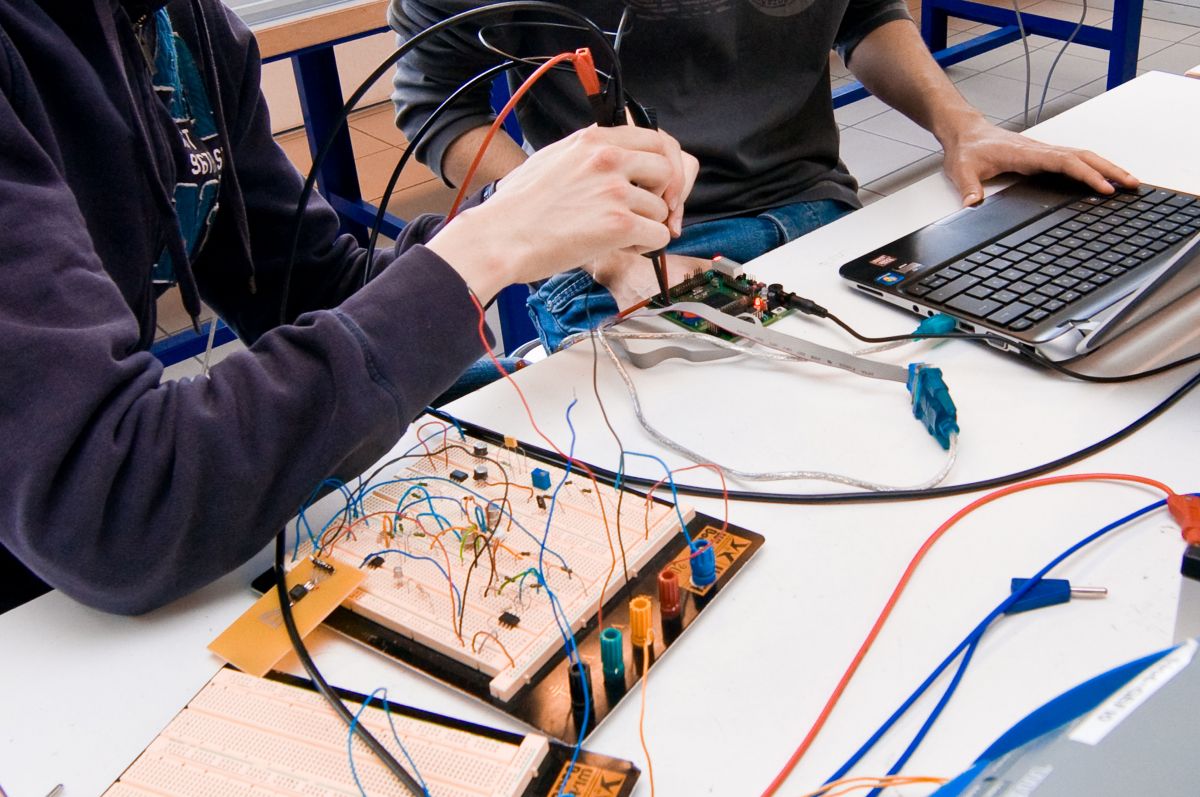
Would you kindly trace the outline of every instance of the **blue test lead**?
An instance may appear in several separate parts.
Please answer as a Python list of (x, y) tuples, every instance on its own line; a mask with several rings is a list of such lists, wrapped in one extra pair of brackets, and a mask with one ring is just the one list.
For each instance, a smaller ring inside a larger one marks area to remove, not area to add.
[[(1103, 587), (1073, 587), (1067, 579), (1041, 579), (1030, 588), (1005, 610), (1005, 614), (1014, 614), (1048, 606), (1065, 603), (1074, 598), (1087, 599), (1107, 598), (1108, 590)], [(1013, 577), (1011, 581), (1010, 591), (1015, 594), (1025, 589), (1030, 579)]]

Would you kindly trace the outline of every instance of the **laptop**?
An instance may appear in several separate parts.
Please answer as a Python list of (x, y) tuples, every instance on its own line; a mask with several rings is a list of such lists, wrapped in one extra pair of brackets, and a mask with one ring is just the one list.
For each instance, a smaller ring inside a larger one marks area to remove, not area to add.
[(858, 290), (923, 316), (944, 313), (957, 318), (959, 331), (992, 334), (998, 347), (1032, 349), (1055, 361), (1065, 361), (1092, 353), (1200, 287), (1200, 197), (1148, 185), (1110, 195), (1097, 194), (1087, 186), (1057, 175), (1026, 177), (982, 201), (841, 266), (840, 273)]

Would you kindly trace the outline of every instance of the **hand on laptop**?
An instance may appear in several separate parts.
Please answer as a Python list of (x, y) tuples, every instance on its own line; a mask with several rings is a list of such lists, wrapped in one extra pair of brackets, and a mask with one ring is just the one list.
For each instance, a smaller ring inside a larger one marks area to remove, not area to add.
[(1090, 151), (1046, 144), (1020, 134), (997, 127), (980, 116), (943, 141), (945, 154), (944, 171), (960, 191), (964, 206), (973, 205), (983, 199), (982, 181), (1006, 172), (1029, 174), (1044, 172), (1062, 173), (1088, 185), (1100, 193), (1113, 193), (1111, 182), (1131, 188), (1139, 184), (1138, 179), (1122, 168)]

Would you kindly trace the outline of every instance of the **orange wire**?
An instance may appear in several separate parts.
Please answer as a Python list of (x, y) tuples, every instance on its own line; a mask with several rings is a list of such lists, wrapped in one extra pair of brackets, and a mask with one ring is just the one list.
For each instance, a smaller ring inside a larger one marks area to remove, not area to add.
[(642, 676), (641, 705), (639, 717), (639, 735), (643, 752), (646, 758), (647, 770), (651, 797), (655, 795), (655, 785), (652, 760), (647, 746), (644, 728), (645, 710), (647, 698), (649, 669), (648, 660), (650, 643), (648, 639), (642, 646), (643, 660)]
[(526, 501), (532, 500), (536, 494), (536, 491), (530, 486), (510, 481), (499, 481), (495, 482), (489, 481), (484, 482), (485, 486), (500, 486), (516, 488), (525, 490), (529, 492), (529, 499)]
[[(486, 354), (496, 369), (515, 391), (534, 430), (564, 462), (568, 462), (583, 471), (591, 482), (596, 495), (600, 496), (600, 486), (595, 474), (587, 463), (569, 456), (562, 451), (552, 439), (541, 430), (537, 423), (527, 399), (519, 385), (495, 355), (488, 342), (486, 332), (486, 315), (482, 305), (472, 290), (468, 294), (478, 313), (477, 332)], [(600, 502), (601, 518), (608, 538), (611, 552), (611, 531), (602, 500)], [(615, 567), (615, 550), (612, 554)]]
[(912, 576), (925, 555), (944, 534), (961, 519), (975, 510), (1000, 498), (1029, 489), (1050, 485), (1088, 481), (1125, 481), (1143, 484), (1165, 492), (1169, 497), (1176, 494), (1162, 482), (1136, 475), (1109, 473), (1087, 473), (1048, 477), (1008, 486), (982, 496), (959, 510), (933, 532), (912, 558), (873, 626), (805, 737), (781, 770), (762, 793), (762, 797), (774, 796), (815, 740), (862, 661), (879, 634)]
[(501, 549), (507, 552), (515, 558), (519, 560), (524, 558), (526, 556), (513, 550), (498, 540), (493, 543), (498, 549)]
[(546, 72), (564, 61), (575, 61), (577, 56), (574, 52), (558, 54), (540, 66), (524, 81), (497, 115), (485, 137), (461, 184), (452, 206), (446, 217), (447, 223), (455, 217), (471, 182), (492, 140), (508, 115), (523, 96)]
[(480, 635), (485, 635), (491, 638), (495, 641), (509, 661), (511, 666), (515, 668), (515, 662), (513, 658), (495, 633), (485, 630), (480, 630), (472, 637), (471, 646), (472, 653), (476, 655), (476, 641)]
[[(603, 583), (598, 597), (597, 618), (597, 628), (603, 631), (603, 610), (604, 596), (616, 567), (617, 561), (616, 552), (612, 543), (612, 536), (607, 523), (603, 508), (603, 495), (598, 493), (594, 493), (601, 508), (602, 515), (605, 519), (605, 528), (607, 540), (610, 551), (610, 568)], [(616, 518), (618, 533), (620, 529), (620, 518), (618, 513)]]
[[(495, 356), (488, 343), (485, 330), (486, 320), (484, 309), (472, 290), (470, 297), (479, 314), (478, 332), (485, 351), (496, 369), (514, 388), (536, 433), (564, 460), (580, 467), (590, 479), (597, 496), (612, 560), (612, 568), (615, 569), (616, 553), (613, 547), (611, 532), (596, 476), (587, 464), (567, 456), (538, 426), (523, 391)], [(481, 161), (492, 140), (505, 119), (525, 93), (552, 68), (565, 61), (575, 62), (582, 53), (560, 53), (541, 65), (524, 81), (497, 115), (483, 141), (464, 179), (453, 204), (446, 218), (447, 222), (454, 218)], [(598, 623), (602, 625), (603, 588), (599, 598)]]
[[(828, 783), (813, 791), (800, 795), (800, 797), (836, 797), (847, 794), (853, 791), (866, 788), (885, 788), (895, 786), (923, 784), (943, 784), (947, 782), (945, 778), (918, 776), (895, 775), (878, 777), (858, 777), (846, 778)], [(839, 789), (839, 791), (829, 791), (832, 789)]]
[(427, 444), (427, 441), (420, 436), (423, 429), (431, 425), (440, 426), (442, 431), (444, 443), (448, 434), (449, 426), (441, 421), (432, 420), (424, 423), (416, 428), (416, 434), (418, 441), (425, 449), (426, 455), (432, 458), (432, 453)]
[[(456, 621), (457, 616), (454, 610), (455, 603), (454, 584), (452, 580), (448, 578), (450, 597), (450, 605), (452, 616), (452, 629), (455, 633), (461, 645), (464, 641), (461, 633), (461, 629)], [(445, 561), (447, 574), (451, 573), (451, 567), (448, 553), (438, 537), (432, 535), (430, 549), (435, 544), (441, 548)], [(462, 600), (465, 602), (467, 596), (463, 595)]]
[[(711, 463), (699, 463), (670, 471), (670, 476), (699, 468), (705, 468), (714, 471), (720, 479), (724, 506), (724, 516), (721, 531), (725, 532), (728, 528), (729, 510), (729, 502), (727, 486), (723, 472), (719, 467)], [(653, 500), (653, 495), (667, 480), (666, 476), (655, 483), (647, 493), (645, 499), (645, 540), (649, 535), (649, 509)]]

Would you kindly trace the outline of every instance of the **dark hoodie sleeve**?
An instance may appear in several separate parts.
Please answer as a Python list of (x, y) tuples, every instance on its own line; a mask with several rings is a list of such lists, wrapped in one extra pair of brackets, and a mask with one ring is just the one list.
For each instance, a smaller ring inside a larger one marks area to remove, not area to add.
[[(476, 313), (458, 274), (417, 241), (434, 229), (429, 221), (413, 227), (393, 262), (367, 288), (347, 297), (338, 293), (358, 256), (350, 242), (333, 240), (328, 209), (313, 210), (314, 229), (304, 245), (319, 255), (305, 260), (313, 275), (300, 281), (305, 302), (323, 285), (330, 286), (329, 307), (302, 314), (294, 324), (263, 331), (249, 351), (230, 356), (205, 377), (160, 384), (162, 369), (151, 353), (137, 350), (138, 324), (120, 292), (103, 268), (74, 198), (53, 158), (30, 132), (30, 125), (45, 124), (29, 101), (30, 86), (0, 67), (0, 420), (0, 541), (47, 582), (82, 602), (113, 612), (141, 614), (218, 578), (261, 550), (322, 478), (358, 474), (393, 445), (409, 421), (481, 352)], [(277, 190), (283, 204), (295, 191), (294, 177), (275, 154), (261, 114), (237, 122), (249, 221), (273, 216), (267, 196)], [(221, 299), (236, 313), (238, 304), (232, 292)], [(216, 265), (209, 264), (206, 280), (217, 281)], [(255, 251), (267, 248), (265, 239), (255, 237)], [(249, 97), (252, 88), (229, 85)]]

